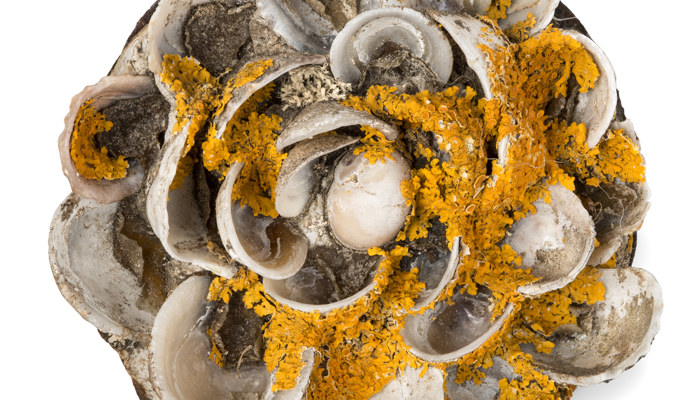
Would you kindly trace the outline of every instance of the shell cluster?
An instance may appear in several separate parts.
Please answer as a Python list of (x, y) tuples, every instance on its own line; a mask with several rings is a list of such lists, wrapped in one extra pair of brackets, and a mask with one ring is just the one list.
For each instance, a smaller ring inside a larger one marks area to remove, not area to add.
[(59, 143), (62, 165), (73, 191), (55, 213), (50, 235), (50, 262), (61, 293), (119, 352), (141, 399), (186, 400), (211, 399), (567, 399), (577, 387), (612, 380), (646, 354), (658, 329), (662, 303), (660, 287), (652, 275), (631, 265), (649, 196), (637, 137), (619, 102), (612, 65), (571, 12), (560, 1), (532, 0), (339, 0), (161, 0), (143, 17), (108, 76), (74, 96)]

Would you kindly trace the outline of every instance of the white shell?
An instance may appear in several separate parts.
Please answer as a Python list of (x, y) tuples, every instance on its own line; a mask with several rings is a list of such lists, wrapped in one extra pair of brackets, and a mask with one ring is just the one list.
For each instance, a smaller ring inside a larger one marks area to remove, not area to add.
[(468, 66), (474, 71), (480, 81), (485, 100), (493, 98), (492, 85), (489, 75), (489, 69), (491, 66), (488, 55), (481, 47), (485, 46), (489, 48), (495, 50), (506, 45), (507, 41), (503, 36), (495, 32), (494, 28), (479, 19), (468, 15), (454, 14), (448, 14), (436, 12), (430, 12), (431, 16), (449, 33), (465, 55)]
[(278, 177), (276, 189), (275, 208), (282, 217), (290, 218), (298, 216), (304, 209), (307, 203), (314, 183), (312, 170), (317, 159), (325, 155), (357, 142), (360, 139), (341, 135), (330, 135), (313, 138), (300, 143), (291, 149), (282, 164)]
[(521, 293), (532, 296), (561, 288), (574, 280), (581, 270), (585, 267), (594, 247), (595, 231), (593, 221), (575, 193), (558, 184), (547, 187), (551, 198), (551, 205), (540, 199), (534, 202), (537, 212), (514, 222), (505, 241), (522, 257), (522, 268), (532, 268), (532, 274), (542, 279), (520, 288)]
[(663, 307), (661, 289), (655, 278), (647, 271), (635, 268), (603, 269), (600, 280), (606, 287), (605, 300), (592, 306), (587, 306), (582, 315), (588, 322), (580, 322), (581, 332), (550, 338), (556, 345), (550, 354), (537, 353), (530, 347), (525, 349), (534, 356), (535, 365), (543, 370), (557, 382), (583, 386), (599, 383), (613, 379), (632, 366), (650, 350), (650, 345), (659, 329), (661, 312)]
[(402, 155), (395, 151), (391, 155), (392, 159), (385, 159), (372, 165), (363, 153), (356, 155), (349, 152), (341, 158), (334, 172), (334, 178), (327, 196), (327, 213), (329, 223), (336, 238), (347, 247), (360, 250), (386, 244), (396, 236), (404, 225), (410, 210), (401, 191), (401, 182), (410, 179), (410, 166)]
[(116, 101), (138, 98), (154, 90), (153, 82), (149, 77), (141, 76), (121, 75), (123, 76), (108, 76), (103, 78), (95, 85), (87, 87), (72, 99), (69, 113), (65, 119), (65, 126), (58, 142), (61, 161), (64, 175), (68, 178), (72, 191), (85, 197), (93, 199), (101, 203), (109, 203), (118, 201), (138, 191), (144, 178), (144, 171), (137, 161), (131, 161), (125, 178), (110, 181), (105, 179), (97, 180), (85, 178), (78, 173), (70, 154), (72, 135), (79, 110), (88, 99), (95, 99), (91, 106), (98, 112)]
[(431, 365), (421, 378), (422, 368), (417, 369), (409, 367), (402, 371), (378, 393), (370, 397), (370, 400), (441, 400), (445, 399), (443, 387), (444, 379), (443, 372)]
[(314, 136), (340, 128), (356, 125), (365, 125), (376, 129), (383, 133), (388, 140), (395, 140), (398, 136), (399, 132), (396, 127), (366, 112), (362, 111), (333, 102), (322, 102), (310, 105), (302, 110), (282, 131), (276, 141), (276, 147), (279, 152), (291, 145)]
[[(514, 309), (513, 304), (508, 304), (500, 316), (491, 322), (492, 312), (490, 307), (478, 315), (472, 315), (472, 308), (466, 304), (471, 296), (460, 294), (457, 290), (453, 298), (457, 303), (448, 306), (446, 302), (439, 302), (434, 309), (427, 310), (422, 314), (410, 315), (406, 318), (402, 334), (405, 344), (411, 347), (410, 351), (415, 355), (426, 361), (439, 363), (454, 361), (467, 354), (477, 349), (492, 336), (501, 329)], [(439, 318), (443, 315), (447, 315), (452, 317), (450, 321), (453, 325), (448, 327), (441, 323)], [(454, 324), (455, 319), (459, 319), (458, 324)]]
[(269, 375), (265, 367), (233, 369), (227, 370), (221, 368), (208, 358), (212, 347), (211, 340), (204, 330), (203, 322), (206, 310), (208, 288), (211, 279), (203, 276), (193, 276), (177, 287), (167, 299), (158, 313), (152, 330), (151, 355), (151, 366), (152, 376), (163, 400), (230, 400), (232, 392), (263, 393), (269, 380)]
[(170, 187), (177, 172), (177, 167), (187, 140), (186, 126), (184, 131), (173, 137), (169, 129), (166, 133), (166, 142), (161, 151), (161, 158), (151, 175), (151, 182), (147, 196), (147, 214), (150, 225), (166, 250), (173, 258), (195, 264), (218, 275), (231, 278), (237, 269), (232, 263), (222, 260), (206, 248), (208, 240), (207, 229), (194, 194), (195, 186), (192, 175), (186, 177), (181, 188), (170, 191)]
[(505, 31), (518, 23), (524, 21), (528, 18), (528, 14), (532, 14), (535, 19), (535, 25), (530, 29), (530, 34), (534, 34), (543, 30), (549, 25), (552, 20), (556, 9), (560, 2), (559, 0), (512, 0), (511, 4), (506, 10), (506, 17), (498, 22), (499, 26)]
[(273, 65), (264, 71), (262, 75), (254, 80), (234, 89), (231, 98), (218, 115), (214, 116), (214, 123), (217, 133), (217, 138), (221, 138), (227, 126), (237, 110), (254, 93), (284, 74), (298, 67), (311, 64), (323, 64), (326, 60), (325, 56), (317, 55), (296, 54), (282, 54), (271, 57), (263, 57), (252, 62), (269, 59), (273, 59)]
[(337, 33), (331, 22), (317, 13), (304, 0), (257, 0), (256, 2), (259, 13), (276, 33), (298, 51), (323, 54), (327, 53), (330, 44)]
[(587, 138), (586, 142), (589, 148), (595, 147), (606, 132), (614, 116), (617, 104), (617, 92), (615, 72), (609, 60), (600, 47), (587, 37), (577, 31), (563, 30), (563, 33), (572, 37), (582, 44), (592, 57), (599, 71), (599, 76), (595, 82), (594, 87), (585, 93), (578, 93), (577, 102), (573, 114), (573, 121), (580, 123), (585, 123), (587, 130)]
[(448, 80), (452, 70), (452, 52), (449, 42), (432, 21), (420, 12), (411, 9), (390, 7), (371, 10), (360, 14), (347, 23), (335, 39), (330, 49), (330, 59), (331, 69), (335, 77), (347, 82), (354, 83), (361, 78), (361, 65), (368, 63), (385, 43), (394, 42), (406, 48), (415, 56), (423, 59), (433, 70), (442, 83)]
[(252, 211), (248, 206), (242, 207), (238, 201), (232, 202), (232, 196), (233, 186), (243, 167), (243, 163), (234, 163), (227, 174), (216, 200), (216, 215), (219, 232), (225, 248), (233, 258), (264, 277), (275, 279), (285, 279), (295, 274), (304, 264), (309, 244), (307, 239), (299, 233), (291, 229), (282, 222), (263, 216), (254, 216)]
[[(439, 282), (435, 287), (429, 288), (426, 287), (418, 296), (412, 309), (413, 311), (417, 311), (426, 306), (427, 306), (437, 298), (446, 286), (456, 278), (456, 272), (461, 260), (461, 256), (469, 254), (467, 247), (461, 243), (461, 238), (459, 237), (454, 238), (449, 258), (446, 263), (442, 277)], [(463, 246), (464, 248), (464, 252), (460, 251)]]
[(119, 234), (119, 227), (115, 226), (119, 203), (103, 205), (91, 200), (82, 198), (74, 194), (67, 198), (54, 214), (49, 240), (49, 253), (52, 270), (61, 293), (80, 315), (101, 331), (125, 337), (129, 333), (148, 337), (155, 317), (155, 312), (144, 307), (142, 296), (142, 284), (135, 272), (122, 265), (116, 257), (115, 236)]
[(275, 382), (277, 370), (273, 371), (272, 377), (266, 393), (263, 400), (302, 400), (305, 396), (307, 388), (309, 384), (311, 374), (315, 365), (315, 351), (311, 348), (307, 348), (302, 351), (301, 362), (304, 363), (296, 380), (296, 386), (291, 389), (273, 392), (272, 387)]

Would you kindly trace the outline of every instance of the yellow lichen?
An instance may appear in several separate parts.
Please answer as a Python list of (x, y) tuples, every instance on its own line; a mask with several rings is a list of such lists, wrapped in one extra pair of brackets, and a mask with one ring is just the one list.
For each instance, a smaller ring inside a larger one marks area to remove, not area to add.
[(251, 82), (263, 75), (265, 71), (273, 65), (273, 59), (266, 59), (246, 64), (238, 73), (233, 83), (233, 88), (239, 88), (246, 84)]
[(379, 161), (384, 163), (386, 159), (394, 160), (391, 155), (396, 148), (394, 142), (390, 141), (378, 130), (369, 126), (362, 126), (361, 129), (366, 134), (360, 141), (361, 144), (354, 149), (353, 154), (356, 155), (364, 154), (364, 157), (367, 158), (372, 165)]
[[(550, 27), (540, 35), (494, 50), (486, 49), (494, 67), (490, 72), (494, 100), (477, 100), (472, 88), (449, 88), (438, 93), (396, 94), (396, 87), (370, 86), (365, 96), (351, 96), (342, 103), (396, 123), (403, 133), (393, 143), (371, 128), (363, 127), (366, 135), (355, 153), (365, 153), (372, 162), (382, 160), (398, 148), (412, 163), (411, 179), (402, 183), (402, 192), (412, 210), (397, 240), (412, 241), (428, 236), (436, 219), (446, 226), (445, 247), (449, 248), (453, 239), (459, 236), (470, 254), (463, 254), (456, 278), (435, 300), (448, 302), (456, 292), (475, 296), (480, 287), (490, 288), (494, 301), (494, 320), (510, 305), (514, 308), (502, 328), (478, 348), (455, 362), (433, 365), (443, 370), (456, 364), (458, 381), (481, 381), (496, 355), (509, 362), (518, 378), (499, 381), (500, 399), (560, 399), (570, 395), (573, 387), (557, 384), (532, 366), (532, 356), (522, 351), (521, 344), (530, 343), (539, 352), (550, 352), (555, 344), (549, 339), (560, 327), (577, 322), (572, 306), (603, 301), (605, 292), (598, 268), (588, 267), (572, 282), (563, 288), (527, 299), (517, 289), (536, 280), (529, 270), (521, 268), (522, 260), (503, 240), (513, 222), (536, 211), (532, 203), (541, 197), (548, 201), (547, 185), (559, 183), (573, 191), (579, 184), (593, 185), (618, 179), (628, 182), (644, 180), (643, 161), (635, 145), (622, 131), (610, 131), (595, 149), (585, 149), (585, 126), (574, 124), (567, 126), (545, 115), (544, 109), (556, 96), (566, 96), (569, 78), (574, 76), (583, 93), (593, 87), (599, 73), (589, 54), (576, 41)], [(321, 315), (316, 312), (298, 312), (268, 297), (257, 275), (242, 267), (233, 279), (215, 278), (210, 288), (209, 301), (230, 301), (232, 292), (243, 292), (243, 304), (264, 318), (265, 361), (270, 371), (277, 370), (273, 391), (293, 388), (302, 366), (301, 355), (307, 347), (317, 350), (307, 396), (311, 399), (368, 399), (407, 367), (426, 370), (428, 364), (412, 355), (401, 336), (404, 321), (424, 285), (418, 279), (418, 270), (405, 271), (398, 266), (403, 257), (410, 257), (409, 247), (394, 244), (387, 249), (369, 249), (369, 256), (384, 257), (375, 275), (372, 290), (350, 306)], [(204, 167), (223, 176), (233, 161), (252, 165), (243, 171), (235, 197), (262, 214), (274, 216), (274, 185), (283, 156), (273, 151), (280, 117), (261, 114), (273, 88), (268, 87), (243, 105), (219, 140), (212, 129), (202, 147)], [(510, 0), (492, 2), (492, 19), (503, 18)], [(498, 156), (488, 157), (493, 148), (500, 149)], [(426, 146), (433, 141), (439, 148)]]
[(106, 120), (105, 115), (97, 111), (91, 106), (95, 99), (90, 99), (81, 106), (77, 113), (70, 143), (70, 154), (77, 172), (84, 178), (97, 180), (104, 179), (111, 180), (125, 178), (129, 164), (122, 155), (115, 159), (109, 156), (107, 148), (102, 146), (99, 150), (95, 148), (95, 138), (97, 134), (110, 131), (113, 126), (112, 122)]
[(511, 0), (492, 0), (491, 3), (486, 12), (486, 17), (492, 19), (493, 21), (497, 21), (506, 18), (507, 14), (506, 13), (507, 9), (511, 4)]

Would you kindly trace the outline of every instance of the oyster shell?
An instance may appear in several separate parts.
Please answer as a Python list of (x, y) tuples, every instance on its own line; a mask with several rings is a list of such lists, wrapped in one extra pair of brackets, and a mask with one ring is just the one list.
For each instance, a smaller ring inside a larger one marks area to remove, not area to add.
[[(96, 182), (67, 172), (75, 192), (56, 213), (50, 238), (52, 268), (62, 295), (118, 349), (143, 399), (253, 398), (270, 400), (330, 398), (371, 399), (496, 398), (506, 389), (524, 398), (536, 393), (564, 399), (572, 387), (613, 379), (646, 353), (657, 330), (662, 304), (659, 286), (650, 274), (631, 267), (635, 233), (644, 219), (649, 197), (634, 127), (621, 114), (610, 63), (577, 23), (566, 23), (569, 31), (548, 27), (559, 1), (513, 1), (498, 22), (483, 17), (495, 10), (488, 1), (260, 0), (256, 1), (162, 0), (145, 28), (136, 30), (108, 77), (77, 97), (78, 109), (92, 97), (98, 113), (116, 101), (158, 102), (138, 132), (121, 131), (125, 137), (147, 138), (147, 146), (134, 159), (122, 180)], [(565, 60), (539, 66), (554, 72), (535, 81), (522, 62), (527, 45), (541, 55)], [(572, 70), (565, 46), (586, 49), (578, 55), (597, 67), (597, 72)], [(61, 139), (67, 168), (78, 161), (69, 155), (73, 119)], [(549, 78), (558, 76), (596, 81), (588, 91)], [(506, 29), (527, 26), (530, 13), (536, 22), (521, 38)], [(557, 146), (597, 161), (569, 160)], [(233, 186), (258, 179), (270, 185), (247, 184), (242, 195)], [(272, 212), (258, 210), (261, 199), (274, 205)], [(183, 171), (185, 156), (192, 157), (192, 172)]]

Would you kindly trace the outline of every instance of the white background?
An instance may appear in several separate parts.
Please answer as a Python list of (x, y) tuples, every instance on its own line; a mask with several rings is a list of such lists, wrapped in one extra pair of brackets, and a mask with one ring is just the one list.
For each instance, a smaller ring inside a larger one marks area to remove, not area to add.
[[(71, 189), (62, 174), (56, 144), (71, 97), (87, 85), (96, 83), (111, 67), (136, 22), (153, 0), (51, 0), (26, 1), (14, 0), (2, 6), (0, 80), (2, 155), (0, 159), (1, 189), (0, 236), (0, 296), (2, 311), (0, 330), (0, 399), (136, 399), (130, 380), (117, 355), (63, 298), (53, 282), (47, 255), (47, 239), (52, 213)], [(565, 0), (612, 62), (627, 116), (633, 120), (647, 161), (647, 177), (653, 192), (652, 207), (640, 232), (635, 266), (650, 270), (663, 286), (665, 307), (661, 330), (648, 356), (611, 383), (580, 389), (574, 394), (574, 400), (619, 399), (700, 398), (694, 387), (699, 381), (697, 363), (699, 356), (697, 299), (700, 294), (699, 227), (697, 190), (700, 156), (700, 78), (698, 34), (699, 3), (693, 0), (646, 1), (642, 0)]]

